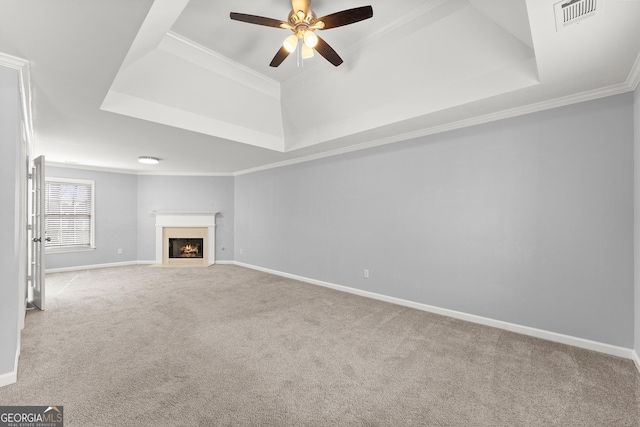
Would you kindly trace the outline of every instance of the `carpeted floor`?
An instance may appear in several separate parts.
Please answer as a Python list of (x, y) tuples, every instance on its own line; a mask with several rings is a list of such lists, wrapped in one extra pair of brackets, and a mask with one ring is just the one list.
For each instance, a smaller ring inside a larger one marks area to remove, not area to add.
[(29, 311), (24, 332), (17, 383), (0, 389), (0, 405), (64, 405), (65, 426), (360, 426), (640, 426), (640, 377), (631, 361), (322, 288), (235, 266), (217, 265), (210, 268), (167, 268), (132, 266), (47, 275), (48, 311)]

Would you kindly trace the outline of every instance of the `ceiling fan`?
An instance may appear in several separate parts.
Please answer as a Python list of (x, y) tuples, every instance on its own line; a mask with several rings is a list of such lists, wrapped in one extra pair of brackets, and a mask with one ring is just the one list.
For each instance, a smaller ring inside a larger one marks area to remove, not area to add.
[(299, 58), (305, 59), (313, 56), (316, 51), (335, 66), (339, 66), (343, 61), (336, 51), (321, 38), (315, 34), (315, 30), (325, 30), (355, 23), (373, 17), (373, 10), (371, 6), (366, 6), (345, 10), (318, 18), (314, 12), (309, 8), (309, 0), (292, 0), (292, 10), (289, 14), (287, 22), (275, 19), (253, 15), (233, 12), (229, 13), (231, 19), (248, 23), (291, 30), (293, 34), (287, 37), (282, 46), (271, 61), (270, 66), (277, 67), (292, 53), (297, 49)]

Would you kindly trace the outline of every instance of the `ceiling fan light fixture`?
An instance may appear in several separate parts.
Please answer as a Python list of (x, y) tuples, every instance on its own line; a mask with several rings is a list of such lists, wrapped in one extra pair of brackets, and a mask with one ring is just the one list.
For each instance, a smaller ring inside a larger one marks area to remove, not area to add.
[(283, 47), (290, 53), (294, 52), (296, 49), (298, 43), (298, 39), (296, 35), (292, 34), (286, 38), (283, 43)]
[[(291, 0), (292, 7), (286, 22), (281, 20), (243, 13), (231, 12), (230, 19), (257, 25), (290, 30), (294, 33), (285, 39), (278, 51), (269, 64), (272, 67), (277, 67), (292, 53), (297, 50), (296, 55), (298, 66), (302, 66), (302, 51), (305, 50), (305, 57), (310, 57), (314, 50), (336, 67), (344, 62), (338, 53), (321, 38), (314, 34), (314, 30), (323, 30), (340, 27), (362, 21), (373, 17), (373, 6), (362, 6), (344, 10), (327, 15), (318, 18), (314, 11), (308, 8), (310, 0)], [(582, 1), (598, 1), (596, 0), (578, 0)], [(312, 51), (304, 49), (305, 46)]]
[(306, 30), (304, 34), (304, 41), (305, 45), (312, 49), (316, 46), (318, 42), (318, 38), (312, 30)]

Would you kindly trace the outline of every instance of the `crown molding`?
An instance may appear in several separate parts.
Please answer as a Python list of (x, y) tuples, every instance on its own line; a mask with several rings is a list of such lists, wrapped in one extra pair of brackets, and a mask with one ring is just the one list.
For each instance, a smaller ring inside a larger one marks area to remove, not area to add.
[[(316, 160), (404, 141), (435, 134), (482, 124), (579, 103), (633, 91), (633, 87), (638, 87), (638, 78), (640, 78), (640, 61), (636, 61), (636, 65), (627, 82), (603, 88), (592, 90), (555, 99), (531, 104), (524, 106), (441, 125), (431, 127), (378, 139), (355, 145), (320, 153), (232, 172), (198, 173), (191, 174), (154, 171), (141, 171), (54, 162), (47, 161), (47, 165), (57, 167), (89, 170), (145, 176), (203, 176), (220, 177), (239, 176)], [(632, 77), (636, 79), (635, 86), (630, 82)]]
[(584, 92), (546, 101), (530, 104), (525, 106), (501, 111), (441, 125), (421, 129), (411, 132), (396, 135), (321, 153), (256, 167), (235, 172), (235, 176), (243, 175), (320, 159), (404, 141), (435, 134), (468, 127), (533, 113), (588, 101), (629, 92), (633, 90), (627, 82)]
[(0, 66), (2, 66), (16, 70), (18, 73), (19, 79), (21, 100), (24, 125), (25, 138), (29, 147), (33, 147), (34, 137), (32, 119), (32, 104), (31, 85), (30, 64), (28, 60), (10, 55), (6, 54), (0, 52)]
[(158, 172), (140, 171), (134, 174), (141, 176), (172, 176), (195, 177), (233, 177), (235, 173), (227, 172), (222, 172), (200, 173), (183, 173), (177, 172), (178, 173), (169, 172)]
[[(185, 53), (191, 52), (186, 59), (191, 58), (192, 62), (199, 63), (191, 56), (194, 54), (203, 54), (207, 61), (209, 69), (247, 87), (251, 87), (275, 98), (280, 99), (281, 91), (281, 87), (279, 82), (264, 75), (252, 69), (230, 59), (175, 32), (168, 31), (166, 35), (166, 39), (176, 42), (185, 49)], [(224, 67), (220, 67), (221, 63)]]
[(640, 52), (637, 57), (633, 66), (632, 67), (627, 79), (627, 83), (632, 90), (636, 90), (640, 83)]
[(227, 172), (205, 173), (196, 173), (190, 174), (190, 173), (151, 171), (144, 171), (95, 166), (76, 163), (69, 163), (50, 161), (46, 161), (46, 166), (61, 168), (85, 170), (91, 171), (112, 173), (142, 176), (183, 176), (187, 177), (191, 176), (210, 177), (230, 177), (235, 175)]
[(17, 57), (0, 52), (0, 66), (3, 66), (14, 69), (19, 71), (26, 67), (28, 68), (29, 64), (28, 60)]
[(136, 175), (136, 171), (116, 168), (105, 167), (89, 165), (86, 165), (78, 163), (71, 163), (50, 161), (45, 159), (45, 167), (53, 167), (71, 169), (76, 169), (103, 172), (123, 174)]

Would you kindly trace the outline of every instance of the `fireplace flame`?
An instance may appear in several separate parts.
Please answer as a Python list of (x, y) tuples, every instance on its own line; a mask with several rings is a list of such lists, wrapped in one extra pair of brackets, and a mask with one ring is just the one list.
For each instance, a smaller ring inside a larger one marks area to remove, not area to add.
[(200, 247), (189, 244), (184, 245), (186, 246), (181, 247), (181, 251), (182, 257), (196, 257), (199, 253), (199, 248)]

